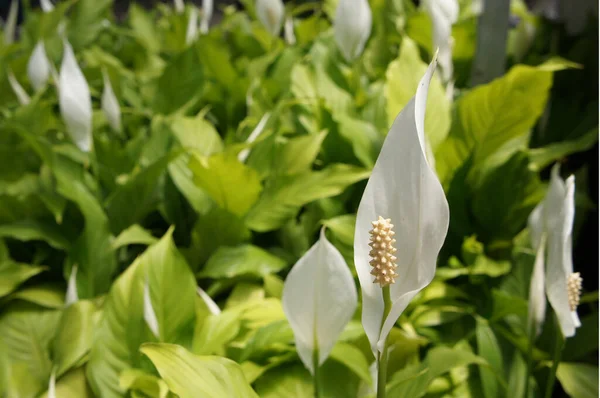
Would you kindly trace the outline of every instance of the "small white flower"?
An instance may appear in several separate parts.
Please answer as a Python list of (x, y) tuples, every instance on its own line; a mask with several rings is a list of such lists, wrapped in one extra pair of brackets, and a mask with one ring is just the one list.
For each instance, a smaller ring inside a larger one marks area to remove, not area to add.
[(573, 273), (572, 254), (572, 228), (575, 210), (574, 203), (574, 176), (570, 176), (565, 182), (559, 175), (559, 166), (555, 165), (552, 170), (550, 184), (545, 198), (534, 210), (530, 216), (528, 222), (533, 246), (537, 251), (530, 289), (529, 324), (538, 335), (544, 319), (545, 309), (544, 287), (549, 301), (557, 316), (563, 336), (570, 337), (575, 334), (575, 329), (581, 325), (576, 310), (581, 292), (581, 278), (579, 273)]
[(174, 4), (175, 10), (177, 14), (180, 14), (184, 12), (185, 8), (184, 0), (174, 0)]
[(369, 4), (367, 0), (340, 0), (337, 7), (334, 20), (334, 35), (339, 49), (346, 60), (350, 62), (355, 59), (361, 54), (370, 35), (372, 24), (372, 13)]
[(196, 7), (192, 7), (190, 11), (186, 32), (186, 46), (193, 42), (197, 38), (198, 28), (198, 11)]
[(296, 43), (296, 39), (294, 31), (294, 22), (292, 17), (287, 17), (284, 26), (284, 36), (286, 41), (288, 45), (293, 45)]
[[(437, 257), (447, 234), (449, 219), (449, 208), (444, 192), (435, 172), (427, 162), (425, 144), (424, 121), (429, 84), (436, 67), (435, 58), (419, 83), (416, 94), (396, 118), (385, 140), (364, 192), (358, 209), (354, 243), (354, 253), (355, 265), (362, 291), (362, 323), (376, 358), (383, 352), (387, 336), (401, 314), (415, 295), (432, 281), (434, 277)], [(385, 320), (384, 289), (389, 289), (390, 307)]]
[(202, 7), (202, 13), (200, 25), (200, 33), (205, 34), (209, 32), (210, 21), (212, 17), (213, 11), (213, 0), (203, 0)]
[(62, 117), (67, 129), (69, 135), (79, 149), (85, 152), (89, 152), (92, 148), (92, 110), (90, 93), (88, 84), (81, 70), (78, 65), (72, 47), (65, 38), (64, 43), (64, 52), (60, 70), (59, 83), (59, 105)]
[(282, 27), (284, 16), (284, 6), (282, 0), (256, 0), (256, 12), (259, 20), (270, 34), (274, 36), (278, 36)]
[(30, 81), (35, 90), (38, 91), (44, 87), (50, 75), (50, 63), (47, 57), (44, 44), (41, 39), (36, 45), (29, 59), (27, 67), (27, 73)]
[(45, 13), (51, 12), (54, 8), (54, 6), (50, 0), (40, 0), (40, 5), (42, 9)]
[(143, 307), (144, 319), (149, 328), (157, 339), (160, 339), (160, 332), (158, 320), (155, 312), (153, 307), (150, 292), (149, 282), (147, 278), (144, 284), (143, 297)]
[(433, 36), (433, 44), (434, 48), (439, 48), (438, 60), (442, 74), (442, 80), (446, 82), (452, 78), (453, 71), (452, 52), (453, 41), (451, 36), (452, 30), (452, 25), (457, 21), (459, 12), (459, 7), (456, 0), (424, 0), (423, 5), (432, 22)]
[(77, 275), (78, 267), (75, 263), (71, 269), (71, 273), (69, 277), (65, 299), (65, 307), (78, 301), (79, 300), (77, 288)]
[(29, 104), (31, 100), (30, 97), (18, 81), (14, 75), (10, 67), (7, 71), (8, 80), (10, 85), (18, 100), (21, 105), (25, 105)]
[(101, 101), (101, 106), (104, 114), (113, 130), (120, 132), (122, 127), (121, 124), (121, 112), (117, 97), (114, 92), (108, 75), (104, 69), (102, 72), (103, 76), (103, 80), (104, 86)]
[(339, 335), (350, 320), (357, 307), (357, 294), (352, 275), (340, 252), (326, 239), (323, 227), (319, 239), (294, 266), (288, 275), (284, 283), (282, 298), (283, 309), (294, 333), (297, 351), (300, 358), (312, 375), (315, 371), (314, 352), (318, 352), (318, 367), (325, 361), (332, 349)]

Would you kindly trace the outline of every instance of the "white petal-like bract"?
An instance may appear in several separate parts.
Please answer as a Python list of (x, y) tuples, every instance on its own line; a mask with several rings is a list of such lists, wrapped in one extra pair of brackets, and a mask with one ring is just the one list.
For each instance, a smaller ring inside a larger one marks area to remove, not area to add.
[[(246, 141), (247, 143), (251, 143), (255, 141), (260, 135), (263, 131), (268, 120), (269, 120), (270, 115), (269, 111), (263, 115), (263, 116), (255, 128), (248, 137)], [(250, 148), (245, 148), (238, 153), (238, 160), (243, 163), (248, 157), (250, 153)]]
[(211, 314), (215, 315), (219, 315), (222, 311), (214, 301), (202, 288), (198, 287), (197, 288), (197, 293), (202, 299), (206, 305)]
[(198, 11), (195, 6), (191, 8), (187, 26), (186, 33), (186, 46), (193, 42), (197, 38), (198, 30)]
[(9, 45), (13, 43), (15, 39), (16, 30), (19, 4), (19, 0), (12, 0), (10, 6), (8, 14), (5, 22), (3, 27), (4, 39), (5, 44)]
[(293, 45), (296, 43), (296, 39), (294, 31), (294, 22), (292, 17), (287, 17), (284, 26), (284, 36), (286, 41), (288, 45)]
[(278, 37), (282, 27), (284, 16), (284, 6), (282, 0), (256, 0), (256, 12), (259, 20), (271, 35)]
[(44, 43), (41, 39), (36, 45), (29, 59), (27, 67), (27, 73), (30, 81), (35, 90), (38, 91), (45, 85), (50, 75), (50, 63), (48, 60), (45, 49)]
[(369, 4), (367, 0), (339, 0), (334, 19), (334, 35), (339, 49), (346, 60), (351, 61), (355, 59), (361, 54), (370, 35), (372, 24), (372, 13)]
[(112, 87), (108, 74), (103, 69), (103, 81), (104, 85), (101, 102), (101, 106), (104, 114), (113, 130), (120, 132), (122, 128), (121, 121), (121, 112), (117, 97), (116, 96)]
[(43, 11), (47, 13), (52, 11), (54, 8), (54, 6), (50, 0), (40, 0), (40, 5)]
[(47, 394), (47, 398), (57, 398), (56, 393), (56, 371), (57, 370), (53, 369), (50, 377)]
[(59, 105), (62, 117), (67, 129), (69, 135), (79, 149), (85, 152), (89, 152), (92, 148), (92, 110), (90, 93), (88, 84), (77, 62), (71, 45), (64, 39), (64, 52), (60, 70), (59, 83)]
[(213, 12), (213, 0), (203, 0), (202, 7), (202, 12), (200, 24), (200, 33), (204, 34), (208, 33)]
[(325, 361), (339, 336), (355, 312), (357, 305), (357, 292), (351, 272), (339, 251), (326, 239), (324, 229), (322, 229), (319, 240), (295, 264), (285, 280), (282, 298), (283, 309), (294, 333), (297, 351), (306, 368), (313, 374), (315, 370), (313, 360), (314, 351), (318, 350), (319, 366)]
[(458, 20), (459, 8), (457, 0), (424, 0), (423, 5), (432, 22), (433, 36), (433, 47), (439, 49), (438, 60), (442, 75), (442, 80), (446, 82), (452, 78), (453, 71), (452, 52), (452, 25)]
[(174, 5), (176, 13), (180, 14), (184, 12), (185, 8), (184, 0), (174, 0)]
[[(389, 332), (412, 298), (422, 289), (429, 284), (434, 277), (437, 257), (447, 234), (449, 219), (449, 208), (444, 192), (435, 172), (427, 162), (425, 146), (424, 120), (429, 84), (437, 64), (434, 58), (420, 82), (415, 95), (396, 118), (385, 140), (358, 207), (354, 244), (354, 260), (362, 291), (362, 322), (375, 357), (382, 351)], [(397, 256), (397, 280), (390, 287), (391, 308), (386, 319), (382, 319), (384, 314), (383, 289), (372, 281), (370, 258), (370, 232), (373, 223), (380, 216), (395, 225)]]
[(79, 300), (77, 289), (77, 276), (78, 266), (73, 264), (69, 278), (67, 286), (67, 290), (65, 296), (65, 307), (76, 302)]

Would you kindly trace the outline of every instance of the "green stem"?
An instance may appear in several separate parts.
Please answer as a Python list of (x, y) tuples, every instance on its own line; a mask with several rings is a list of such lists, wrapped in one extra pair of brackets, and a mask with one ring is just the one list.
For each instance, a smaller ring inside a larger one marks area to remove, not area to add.
[(562, 334), (556, 315), (554, 315), (555, 325), (555, 342), (553, 356), (553, 362), (547, 382), (545, 393), (545, 398), (551, 398), (556, 375), (557, 368), (561, 357), (563, 345), (564, 340)]
[(535, 330), (532, 326), (529, 333), (529, 344), (527, 354), (527, 370), (525, 384), (524, 394), (524, 398), (529, 398), (529, 387), (530, 379), (533, 375), (533, 353)]
[(319, 352), (317, 348), (313, 352), (313, 365), (314, 371), (313, 378), (314, 392), (314, 396), (315, 398), (319, 398), (320, 396), (319, 370)]
[[(385, 398), (386, 396), (387, 370), (388, 356), (387, 335), (382, 351), (379, 355), (379, 357), (377, 360), (378, 371), (377, 390), (376, 398)], [(390, 289), (388, 285), (382, 288), (384, 304), (384, 310), (382, 320), (382, 327), (391, 309), (391, 304)]]

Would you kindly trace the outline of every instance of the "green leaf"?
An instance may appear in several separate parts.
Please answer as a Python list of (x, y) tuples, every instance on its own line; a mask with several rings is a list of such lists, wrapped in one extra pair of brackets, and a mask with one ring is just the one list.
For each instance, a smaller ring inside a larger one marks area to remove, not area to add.
[(262, 277), (268, 274), (275, 273), (281, 270), (286, 265), (285, 261), (256, 246), (247, 244), (235, 247), (220, 247), (210, 258), (204, 268), (199, 274), (200, 277), (213, 278), (231, 278), (239, 276), (251, 276)]
[(596, 128), (574, 140), (565, 141), (557, 143), (554, 143), (544, 147), (531, 149), (529, 150), (530, 168), (535, 171), (539, 171), (548, 166), (552, 163), (574, 153), (585, 151), (591, 148), (594, 144), (598, 142), (598, 128)]
[(11, 300), (23, 300), (47, 308), (58, 309), (63, 307), (64, 303), (65, 290), (63, 285), (38, 284), (22, 288), (6, 297), (6, 301)]
[(52, 349), (56, 375), (59, 376), (76, 364), (83, 356), (89, 352), (92, 344), (94, 325), (93, 317), (96, 309), (92, 302), (81, 300), (72, 304), (63, 311), (52, 346)]
[(164, 114), (169, 114), (176, 111), (201, 92), (204, 76), (203, 68), (198, 55), (197, 51), (194, 47), (190, 47), (174, 57), (164, 69), (163, 74), (157, 79), (153, 107), (156, 112)]
[(590, 398), (597, 397), (599, 389), (598, 366), (579, 363), (569, 363), (563, 362), (559, 364), (556, 375), (565, 391), (573, 398)]
[(23, 241), (40, 240), (47, 242), (51, 246), (58, 249), (66, 250), (70, 245), (69, 241), (63, 234), (60, 228), (56, 225), (52, 223), (30, 220), (23, 220), (16, 223), (0, 225), (0, 237), (7, 237)]
[[(388, 126), (391, 126), (396, 117), (411, 99), (415, 96), (418, 85), (427, 68), (427, 64), (421, 60), (417, 46), (410, 38), (404, 36), (398, 58), (390, 63), (386, 72), (386, 85), (384, 90), (387, 103)], [(438, 77), (434, 76), (431, 82), (427, 99), (427, 111), (425, 117), (425, 133), (431, 148), (435, 151), (446, 137), (450, 128), (450, 102), (447, 98), (443, 87)]]
[(26, 303), (14, 303), (0, 315), (0, 344), (4, 361), (0, 360), (0, 374), (8, 374), (13, 376), (8, 380), (7, 391), (15, 392), (14, 396), (26, 398), (33, 398), (46, 389), (49, 381), (52, 368), (49, 349), (50, 344), (59, 321), (60, 311), (44, 310), (36, 306)]
[(295, 174), (304, 172), (310, 170), (321, 148), (321, 145), (328, 132), (324, 131), (323, 132), (301, 136), (284, 141), (283, 145), (275, 151), (275, 157), (272, 171), (279, 175), (286, 174)]
[(116, 250), (119, 248), (135, 244), (150, 245), (158, 241), (150, 232), (149, 232), (138, 224), (134, 224), (129, 227), (121, 232), (114, 240), (112, 244), (113, 249)]
[(225, 355), (225, 345), (235, 338), (240, 331), (241, 323), (241, 311), (234, 309), (227, 309), (217, 315), (210, 315), (196, 325), (193, 343), (193, 353), (201, 355)]
[(159, 324), (159, 336), (162, 341), (175, 342), (190, 345), (195, 319), (195, 305), (196, 285), (194, 277), (183, 257), (178, 251), (172, 240), (172, 230), (169, 230), (159, 241), (151, 246), (130, 265), (127, 269), (114, 283), (104, 305), (103, 317), (96, 330), (87, 368), (88, 378), (95, 393), (104, 397), (120, 397), (125, 392), (119, 386), (119, 377), (122, 371), (134, 367), (144, 369), (148, 366), (138, 350), (141, 344), (155, 339), (144, 320), (143, 299), (143, 290), (145, 283), (149, 282), (150, 298)]
[[(56, 380), (56, 385), (55, 396), (62, 398), (94, 398), (94, 395), (87, 383), (84, 366), (70, 371)], [(48, 394), (47, 392), (40, 397), (43, 398), (48, 398)]]
[(373, 380), (369, 371), (369, 365), (363, 353), (359, 349), (352, 345), (345, 343), (337, 342), (330, 353), (330, 357), (344, 365), (357, 375), (367, 384), (372, 384)]
[(336, 238), (340, 240), (343, 243), (349, 246), (353, 246), (354, 242), (354, 233), (356, 221), (356, 214), (349, 214), (335, 217), (328, 220), (323, 221), (323, 225), (332, 231)]
[(21, 283), (47, 269), (46, 267), (40, 266), (35, 266), (17, 263), (9, 260), (7, 261), (0, 262), (0, 297), (5, 296), (15, 290)]
[(370, 173), (362, 169), (346, 165), (336, 164), (321, 171), (304, 173), (297, 175), (277, 178), (268, 184), (257, 203), (249, 212), (246, 219), (246, 225), (253, 230), (260, 232), (270, 231), (279, 228), (290, 218), (294, 216), (302, 206), (315, 200), (337, 195), (350, 185), (368, 177)]
[(371, 123), (359, 119), (355, 119), (345, 115), (338, 117), (339, 126), (338, 130), (340, 135), (351, 144), (355, 156), (365, 167), (372, 168), (379, 154), (384, 138)]
[(163, 157), (130, 178), (125, 184), (118, 187), (109, 197), (106, 202), (106, 211), (110, 221), (113, 232), (118, 233), (137, 222), (139, 222), (150, 212), (155, 209), (158, 201), (157, 192), (158, 181), (165, 171), (169, 163), (178, 156), (177, 152)]
[(476, 328), (476, 338), (479, 356), (487, 360), (491, 368), (480, 368), (480, 376), (483, 389), (486, 398), (494, 398), (501, 396), (501, 387), (498, 382), (498, 378), (503, 374), (503, 362), (502, 353), (497, 339), (493, 331), (487, 323), (482, 320), (478, 320)]
[(222, 153), (206, 158), (195, 156), (191, 157), (189, 166), (194, 176), (194, 182), (208, 193), (211, 197), (219, 206), (240, 217), (246, 214), (250, 208), (257, 200), (262, 189), (258, 175), (254, 170), (239, 162), (235, 155)]
[(159, 398), (166, 398), (169, 393), (169, 389), (165, 381), (156, 376), (137, 369), (127, 369), (120, 374), (119, 385), (123, 390), (128, 391), (133, 390), (141, 392), (147, 396)]
[(147, 10), (136, 4), (132, 4), (128, 9), (129, 17), (129, 21), (134, 35), (137, 39), (149, 52), (156, 53), (160, 52), (161, 43), (161, 39), (156, 28), (156, 25), (152, 14), (147, 11)]
[(257, 393), (262, 398), (279, 398), (283, 397), (292, 398), (306, 398), (314, 396), (313, 382), (309, 372), (300, 364), (294, 365), (278, 366), (262, 375), (255, 383)]
[(141, 351), (151, 359), (161, 376), (167, 383), (170, 390), (182, 398), (207, 397), (205, 398), (238, 397), (259, 397), (247, 382), (240, 366), (236, 363), (226, 358), (211, 356), (197, 356), (187, 351), (182, 347), (169, 344), (148, 344), (142, 346)]
[(552, 83), (552, 72), (539, 68), (517, 64), (506, 75), (491, 82), (477, 87), (463, 96), (456, 104), (456, 110), (450, 132), (447, 139), (436, 151), (436, 167), (441, 180), (445, 182), (472, 153), (473, 168), (480, 166), (485, 159), (506, 143), (520, 136), (526, 136), (544, 110)]
[(79, 50), (84, 48), (96, 39), (103, 27), (103, 21), (108, 15), (112, 1), (110, 0), (79, 0), (73, 8), (69, 20), (68, 28), (69, 36), (69, 41), (75, 50)]

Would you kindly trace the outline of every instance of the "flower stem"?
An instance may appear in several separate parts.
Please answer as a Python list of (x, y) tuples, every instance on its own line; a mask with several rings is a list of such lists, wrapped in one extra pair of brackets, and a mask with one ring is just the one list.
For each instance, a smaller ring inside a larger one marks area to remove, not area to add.
[(313, 352), (313, 366), (314, 370), (313, 379), (314, 394), (314, 398), (319, 398), (320, 396), (319, 370), (319, 352), (316, 348)]
[(533, 327), (531, 327), (529, 333), (529, 343), (527, 355), (527, 370), (525, 384), (524, 394), (524, 398), (529, 398), (529, 389), (530, 379), (533, 375), (533, 350), (534, 346), (535, 332)]
[[(387, 336), (384, 344), (383, 349), (381, 353), (379, 353), (379, 358), (377, 359), (378, 367), (377, 394), (377, 398), (386, 398), (387, 367), (388, 359), (388, 355)], [(390, 290), (389, 286), (384, 286), (382, 290), (384, 302), (384, 311), (382, 319), (382, 327), (390, 311), (391, 307), (391, 303)]]
[(556, 375), (557, 368), (561, 357), (563, 345), (564, 340), (562, 334), (556, 315), (554, 315), (555, 327), (555, 343), (553, 355), (553, 363), (547, 381), (545, 393), (545, 398), (551, 398)]

